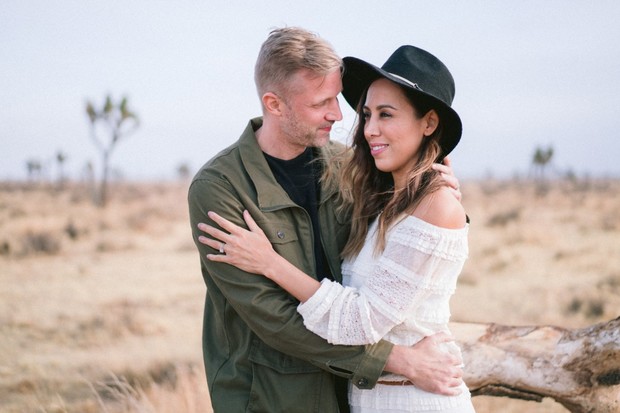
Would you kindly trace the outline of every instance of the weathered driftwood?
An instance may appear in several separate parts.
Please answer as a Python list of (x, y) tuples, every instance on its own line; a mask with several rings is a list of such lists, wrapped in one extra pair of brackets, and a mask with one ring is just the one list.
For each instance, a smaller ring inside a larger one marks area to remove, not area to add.
[(465, 364), (465, 380), (474, 395), (487, 395), (539, 401), (546, 397), (550, 397), (574, 413), (620, 413), (620, 317), (608, 322), (573, 330), (550, 326), (515, 327), (490, 324), (452, 323), (450, 327), (462, 347)]

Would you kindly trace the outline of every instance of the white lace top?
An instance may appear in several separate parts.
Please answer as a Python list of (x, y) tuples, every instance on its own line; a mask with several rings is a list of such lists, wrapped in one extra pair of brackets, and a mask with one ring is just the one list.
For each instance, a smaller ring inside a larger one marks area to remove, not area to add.
[[(353, 345), (374, 343), (383, 338), (395, 344), (413, 345), (427, 335), (441, 331), (447, 331), (450, 316), (449, 299), (455, 290), (457, 278), (468, 255), (467, 235), (469, 226), (456, 230), (437, 227), (411, 215), (407, 215), (387, 232), (385, 250), (378, 257), (374, 254), (377, 226), (377, 221), (370, 226), (365, 244), (358, 256), (343, 263), (343, 285), (324, 279), (319, 289), (310, 299), (297, 307), (307, 328), (334, 344)], [(352, 386), (350, 400), (351, 406), (360, 405), (377, 409), (385, 406), (386, 398), (397, 397), (403, 400), (390, 401), (391, 406), (404, 404), (403, 409), (411, 409), (413, 401), (421, 406), (410, 411), (424, 410), (430, 406), (439, 409), (461, 403), (457, 398), (433, 395), (422, 391), (412, 386), (377, 386), (372, 390), (360, 390)], [(402, 381), (406, 378), (388, 374), (381, 380)], [(458, 399), (469, 399), (469, 393), (465, 387), (464, 392)], [(455, 346), (445, 351), (460, 351)], [(397, 392), (395, 396), (388, 395)]]

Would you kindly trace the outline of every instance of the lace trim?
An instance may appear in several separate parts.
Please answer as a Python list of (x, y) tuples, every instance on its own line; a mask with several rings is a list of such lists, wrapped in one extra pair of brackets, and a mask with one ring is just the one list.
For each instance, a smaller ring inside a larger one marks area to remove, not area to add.
[(395, 242), (447, 260), (454, 261), (465, 260), (468, 256), (468, 249), (467, 238), (469, 226), (455, 230), (438, 227), (412, 216), (407, 216), (392, 229), (390, 235), (391, 240)]

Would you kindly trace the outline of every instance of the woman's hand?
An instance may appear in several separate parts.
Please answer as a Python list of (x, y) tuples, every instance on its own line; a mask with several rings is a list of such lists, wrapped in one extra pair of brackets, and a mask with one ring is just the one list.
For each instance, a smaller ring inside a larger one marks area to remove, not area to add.
[(221, 230), (203, 223), (198, 224), (198, 228), (216, 239), (199, 236), (198, 241), (220, 252), (219, 254), (208, 254), (207, 258), (212, 261), (230, 264), (246, 272), (263, 275), (275, 282), (300, 301), (305, 302), (320, 286), (319, 281), (307, 275), (278, 254), (274, 249), (262, 230), (251, 217), (248, 211), (244, 211), (243, 216), (250, 231), (236, 225), (210, 210), (207, 215), (222, 228)]
[(442, 177), (449, 187), (451, 191), (457, 200), (460, 201), (462, 200), (462, 194), (460, 191), (460, 187), (459, 182), (453, 172), (451, 162), (447, 155), (444, 159), (442, 164), (437, 163), (433, 164), (433, 169), (441, 173)]
[(215, 239), (204, 236), (199, 236), (198, 241), (220, 252), (219, 254), (210, 254), (206, 256), (210, 261), (227, 263), (247, 272), (264, 275), (268, 273), (269, 266), (278, 256), (267, 237), (250, 215), (248, 211), (244, 211), (243, 216), (250, 231), (236, 225), (211, 210), (207, 215), (222, 228), (221, 230), (203, 223), (198, 223), (198, 228)]

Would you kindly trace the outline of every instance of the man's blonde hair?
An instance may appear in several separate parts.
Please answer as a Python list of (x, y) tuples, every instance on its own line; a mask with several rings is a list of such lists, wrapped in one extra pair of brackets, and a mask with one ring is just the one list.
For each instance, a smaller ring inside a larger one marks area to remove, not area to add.
[(290, 78), (301, 69), (306, 69), (319, 76), (325, 76), (336, 70), (342, 70), (343, 65), (341, 59), (330, 44), (315, 33), (296, 27), (286, 27), (272, 30), (266, 41), (262, 44), (255, 67), (255, 82), (259, 98), (269, 91), (285, 95), (290, 91)]

